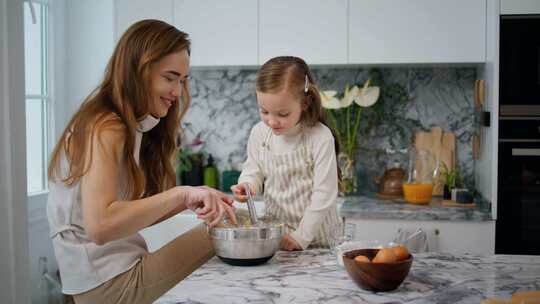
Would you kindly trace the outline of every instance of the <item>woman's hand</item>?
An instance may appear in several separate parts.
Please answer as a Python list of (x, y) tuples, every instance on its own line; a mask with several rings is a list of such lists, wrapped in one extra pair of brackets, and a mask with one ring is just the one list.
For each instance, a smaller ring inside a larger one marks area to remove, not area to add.
[(233, 199), (220, 191), (204, 186), (198, 187), (185, 187), (186, 191), (186, 199), (185, 204), (188, 209), (192, 210), (196, 213), (198, 218), (207, 222), (209, 227), (214, 227), (221, 221), (224, 215), (228, 216), (233, 224), (237, 224), (234, 208), (232, 205)]
[(243, 184), (238, 184), (234, 185), (230, 188), (233, 193), (235, 199), (240, 202), (246, 202), (247, 200), (247, 195), (245, 189), (246, 185), (250, 187), (250, 192), (252, 196), (256, 196), (256, 191), (253, 186), (252, 186), (248, 183), (241, 183)]
[(280, 246), (282, 250), (291, 251), (299, 250), (303, 250), (302, 248), (295, 239), (288, 234), (284, 236), (283, 237), (281, 241)]

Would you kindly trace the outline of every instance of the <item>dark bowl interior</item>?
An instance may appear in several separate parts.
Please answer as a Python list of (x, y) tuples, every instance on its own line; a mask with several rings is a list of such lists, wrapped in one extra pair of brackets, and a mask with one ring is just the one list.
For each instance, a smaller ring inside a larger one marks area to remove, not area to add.
[(235, 266), (255, 266), (263, 264), (270, 260), (273, 256), (274, 255), (260, 258), (244, 259), (229, 258), (218, 256), (222, 261), (228, 264)]
[(358, 286), (363, 289), (376, 292), (394, 290), (399, 287), (408, 274), (412, 264), (413, 258), (411, 254), (407, 259), (391, 263), (358, 262), (353, 259), (359, 255), (363, 255), (372, 260), (380, 249), (359, 249), (343, 253), (343, 259), (344, 265), (349, 275)]

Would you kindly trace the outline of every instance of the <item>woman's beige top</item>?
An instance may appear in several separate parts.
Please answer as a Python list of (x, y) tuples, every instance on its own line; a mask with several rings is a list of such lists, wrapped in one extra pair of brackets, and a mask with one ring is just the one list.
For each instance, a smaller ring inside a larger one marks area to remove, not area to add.
[(337, 214), (336, 201), (338, 190), (337, 168), (333, 136), (328, 128), (320, 123), (312, 127), (306, 127), (299, 124), (284, 134), (279, 136), (272, 134), (271, 129), (261, 122), (253, 127), (249, 138), (247, 150), (247, 159), (244, 165), (242, 173), (239, 179), (239, 183), (247, 182), (255, 186), (258, 193), (264, 189), (265, 209), (268, 214), (276, 217), (286, 224), (287, 230), (303, 249), (307, 248), (310, 244), (318, 246), (328, 246), (329, 230), (339, 222)]
[[(89, 239), (84, 227), (81, 199), (81, 188), (80, 181), (68, 187), (60, 182), (50, 182), (47, 206), (47, 211), (51, 237), (62, 281), (62, 291), (66, 294), (78, 294), (92, 289), (133, 267), (147, 251), (146, 242), (140, 234), (136, 233), (128, 237), (112, 241), (100, 246)], [(138, 162), (140, 146), (143, 133), (151, 129), (158, 124), (159, 120), (149, 115), (144, 120), (140, 121), (136, 134), (134, 152), (136, 161)], [(65, 155), (61, 161), (61, 171), (64, 177), (67, 173), (68, 165)], [(120, 178), (119, 185), (123, 185), (124, 181)], [(123, 191), (119, 188), (119, 199)]]

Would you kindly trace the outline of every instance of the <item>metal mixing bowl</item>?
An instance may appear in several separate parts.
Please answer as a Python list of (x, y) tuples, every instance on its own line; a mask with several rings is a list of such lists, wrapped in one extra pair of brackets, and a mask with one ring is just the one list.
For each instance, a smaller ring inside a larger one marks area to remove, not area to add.
[(217, 256), (226, 263), (239, 266), (251, 266), (264, 263), (271, 259), (275, 253), (279, 248), (280, 242), (283, 236), (284, 230), (283, 224), (275, 223), (259, 222), (256, 226), (228, 227), (213, 227), (209, 231)]

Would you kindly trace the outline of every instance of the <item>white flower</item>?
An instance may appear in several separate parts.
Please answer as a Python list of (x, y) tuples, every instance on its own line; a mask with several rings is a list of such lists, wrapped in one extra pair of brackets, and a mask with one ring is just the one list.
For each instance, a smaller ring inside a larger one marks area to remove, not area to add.
[(364, 86), (354, 100), (359, 106), (364, 107), (369, 107), (376, 103), (380, 95), (380, 88), (375, 86), (373, 87), (369, 87), (370, 80), (368, 80), (364, 85)]
[(349, 107), (358, 96), (360, 91), (358, 87), (357, 86), (353, 86), (349, 91), (348, 88), (346, 88), (344, 96), (340, 103), (341, 108), (344, 108)]
[(335, 91), (321, 91), (321, 102), (323, 107), (327, 109), (338, 109), (341, 107), (340, 102), (335, 96), (338, 93)]

